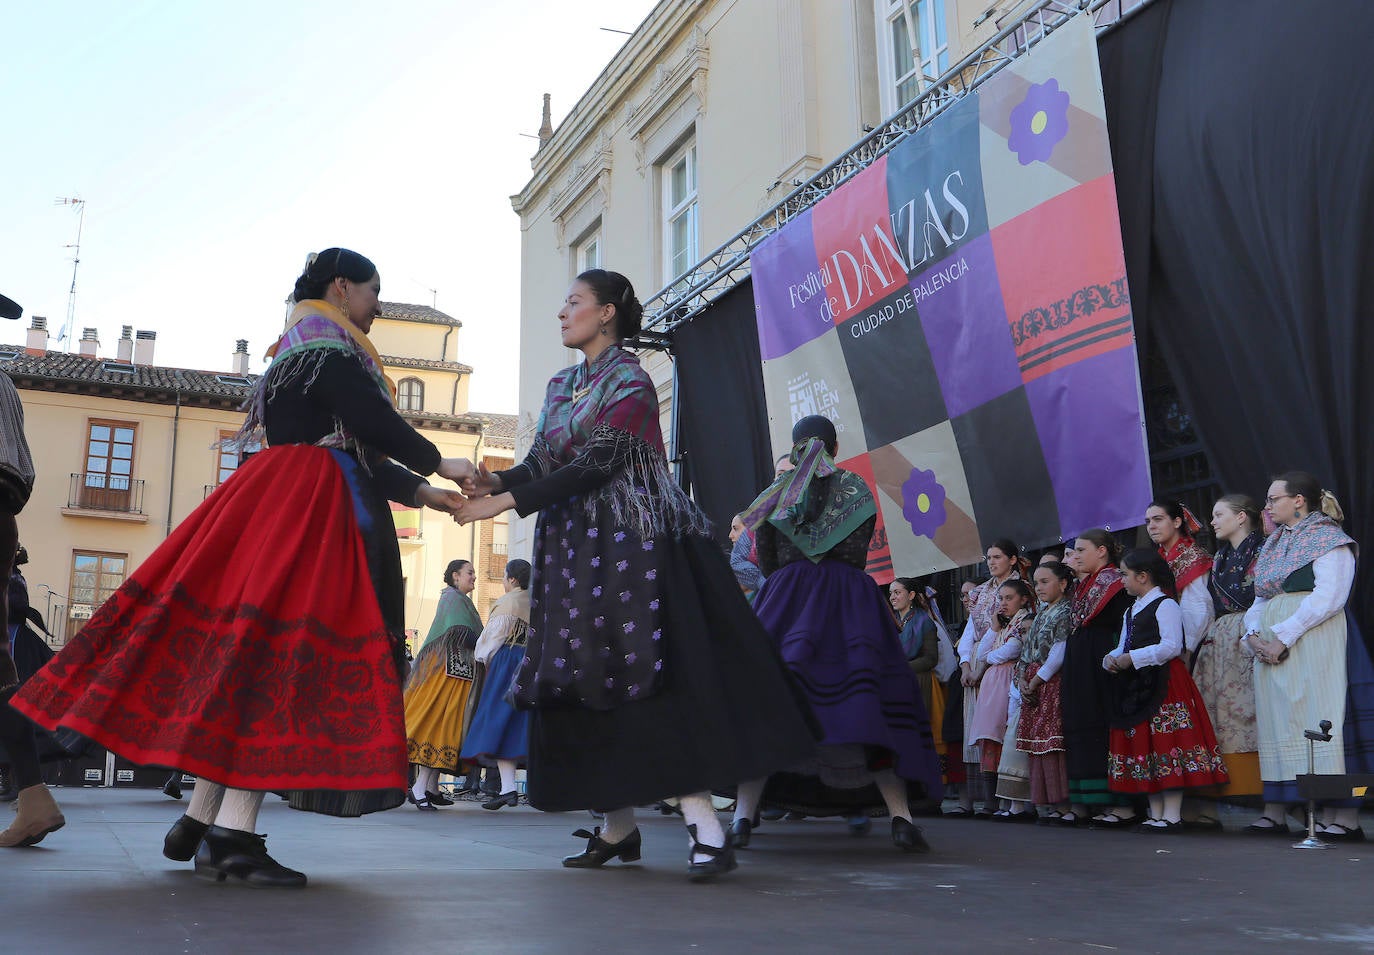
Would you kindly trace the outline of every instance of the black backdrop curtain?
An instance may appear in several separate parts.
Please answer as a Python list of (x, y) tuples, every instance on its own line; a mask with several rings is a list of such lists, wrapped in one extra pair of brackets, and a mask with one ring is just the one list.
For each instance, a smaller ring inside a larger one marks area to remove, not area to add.
[(679, 452), (685, 451), (685, 469), (694, 497), (713, 522), (717, 539), (725, 545), (732, 516), (751, 502), (774, 475), (751, 282), (746, 280), (715, 301), (708, 310), (673, 333), (678, 373), (679, 427)]
[[(1341, 499), (1347, 513), (1346, 528), (1361, 544), (1374, 545), (1374, 443), (1364, 411), (1374, 406), (1374, 376), (1363, 373), (1374, 358), (1370, 329), (1374, 313), (1374, 87), (1361, 70), (1374, 32), (1374, 2), (1333, 0), (1311, 5), (1282, 0), (1157, 0), (1101, 39), (1099, 46), (1135, 321), (1142, 346), (1155, 335), (1224, 489), (1263, 498), (1272, 474), (1295, 467), (1311, 471)], [(682, 425), (695, 494), (718, 524), (728, 519), (772, 473), (750, 284), (745, 283), (677, 333)], [(1363, 560), (1356, 583), (1355, 607), (1364, 633), (1374, 635), (1374, 561)]]
[[(1330, 0), (1312, 5), (1266, 0), (1239, 5), (1221, 0), (1159, 0), (1099, 43), (1136, 325), (1142, 336), (1155, 335), (1224, 489), (1263, 498), (1271, 475), (1293, 468), (1311, 471), (1343, 501), (1347, 531), (1364, 545), (1374, 545), (1374, 448), (1364, 411), (1374, 405), (1374, 378), (1364, 373), (1373, 355), (1370, 326), (1374, 308), (1374, 87), (1355, 65), (1365, 61), (1374, 31), (1374, 5), (1365, 0)], [(1374, 562), (1364, 560), (1357, 579), (1354, 605), (1364, 634), (1374, 633)]]

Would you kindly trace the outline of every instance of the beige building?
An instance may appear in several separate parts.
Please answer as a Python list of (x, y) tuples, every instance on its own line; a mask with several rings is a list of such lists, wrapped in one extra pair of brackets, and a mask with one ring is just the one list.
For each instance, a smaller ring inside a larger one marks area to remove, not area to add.
[[(0, 346), (0, 368), (13, 379), (25, 404), (27, 432), (38, 477), (32, 499), (19, 518), (20, 533), (31, 559), (24, 569), (32, 605), (44, 614), (59, 645), (82, 626), (93, 611), (238, 465), (237, 455), (215, 449), (216, 442), (235, 433), (244, 419), (240, 408), (257, 377), (248, 373), (247, 341), (238, 341), (226, 373), (163, 367), (155, 363), (156, 334), (125, 327), (114, 356), (101, 355), (94, 328), (86, 330), (76, 355), (49, 350), (45, 321), (35, 316), (24, 346)], [(371, 334), (398, 389), (401, 414), (450, 457), (485, 458), (492, 467), (508, 467), (513, 451), (514, 415), (475, 415), (466, 409), (471, 368), (458, 361), (459, 320), (422, 306), (385, 303)], [(432, 619), (445, 564), (453, 558), (473, 559), (478, 571), (477, 604), (485, 613), (500, 593), (501, 566), (492, 580), (493, 555), (506, 546), (504, 525), (458, 526), (443, 514), (394, 506), (406, 585), (406, 626), (425, 634)]]
[[(556, 130), (546, 129), (527, 185), (511, 199), (522, 229), (520, 410), (516, 452), (528, 449), (548, 377), (577, 358), (560, 344), (554, 319), (570, 279), (586, 268), (604, 266), (628, 275), (645, 301), (835, 158), (920, 90), (926, 76), (934, 78), (995, 29), (995, 16), (971, 26), (989, 7), (1010, 8), (1012, 1), (923, 0), (661, 0)], [(665, 437), (669, 432), (672, 366), (666, 354), (642, 356), (659, 389)], [(517, 522), (513, 547), (529, 550), (529, 522)]]

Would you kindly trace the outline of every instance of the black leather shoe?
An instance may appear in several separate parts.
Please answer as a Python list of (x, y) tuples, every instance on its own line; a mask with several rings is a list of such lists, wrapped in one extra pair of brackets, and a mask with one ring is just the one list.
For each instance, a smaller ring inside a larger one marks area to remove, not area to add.
[(562, 866), (572, 868), (598, 868), (610, 860), (618, 857), (623, 863), (638, 862), (641, 857), (641, 836), (638, 827), (626, 838), (615, 844), (608, 843), (600, 838), (601, 829), (598, 827), (592, 831), (580, 829), (572, 833), (575, 837), (588, 839), (587, 848), (581, 853), (562, 859)]
[(176, 861), (191, 861), (195, 856), (210, 826), (183, 814), (168, 831), (164, 840), (163, 854), (166, 858)]
[(729, 842), (732, 847), (738, 849), (747, 848), (751, 839), (753, 824), (750, 819), (738, 819), (732, 823), (729, 835)]
[(430, 792), (426, 791), (426, 796), (432, 804), (437, 807), (446, 807), (454, 805), (454, 801), (441, 792)]
[[(693, 843), (689, 856), (688, 879), (693, 882), (707, 881), (733, 870), (738, 867), (733, 846), (728, 843), (721, 848), (702, 844), (697, 840), (697, 827), (690, 824), (687, 828)], [(711, 857), (704, 861), (692, 861), (697, 854), (703, 854)]]
[(10, 773), (6, 770), (0, 770), (0, 803), (5, 803), (14, 802), (17, 798), (17, 790), (13, 785)]
[(425, 811), (437, 811), (437, 807), (431, 802), (428, 792), (425, 797), (418, 799), (411, 798), (411, 800), (418, 810)]
[(930, 852), (930, 847), (923, 836), (921, 828), (908, 820), (898, 817), (892, 819), (892, 839), (895, 846), (905, 852), (926, 853)]
[(195, 874), (198, 878), (216, 883), (229, 881), (257, 888), (303, 888), (307, 883), (307, 877), (303, 873), (286, 868), (272, 858), (265, 850), (265, 836), (211, 825), (195, 857)]
[(507, 806), (514, 807), (518, 805), (519, 798), (518, 791), (513, 790), (495, 797), (481, 804), (481, 809), (494, 811), (501, 809)]
[(183, 798), (183, 793), (180, 778), (180, 773), (176, 773), (167, 781), (162, 789), (165, 795), (171, 798), (179, 800)]

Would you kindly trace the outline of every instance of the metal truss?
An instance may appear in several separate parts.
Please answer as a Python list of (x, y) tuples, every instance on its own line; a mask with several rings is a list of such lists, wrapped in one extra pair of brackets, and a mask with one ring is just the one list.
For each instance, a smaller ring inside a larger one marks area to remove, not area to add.
[(751, 252), (796, 216), (820, 201), (1027, 52), (1074, 17), (1085, 12), (1092, 16), (1099, 36), (1142, 9), (1152, 0), (1034, 0), (1019, 17), (925, 88), (919, 96), (856, 143), (850, 150), (787, 195), (784, 199), (706, 257), (676, 281), (645, 302), (645, 330), (666, 334), (699, 315), (715, 300), (751, 274)]

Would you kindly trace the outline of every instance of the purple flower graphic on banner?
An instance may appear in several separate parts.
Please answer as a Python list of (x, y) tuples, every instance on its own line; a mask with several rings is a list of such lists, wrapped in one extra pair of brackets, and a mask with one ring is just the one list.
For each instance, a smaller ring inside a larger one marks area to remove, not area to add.
[(1057, 79), (1051, 78), (1044, 83), (1031, 85), (1024, 99), (1011, 110), (1010, 117), (1011, 133), (1008, 140), (1009, 149), (1017, 154), (1021, 165), (1028, 165), (1036, 161), (1047, 162), (1057, 144), (1068, 135), (1068, 108), (1070, 100), (1068, 93), (1060, 89)]
[(946, 499), (945, 489), (937, 480), (933, 471), (914, 468), (909, 477), (902, 485), (902, 513), (915, 534), (932, 538), (947, 519), (945, 503)]

